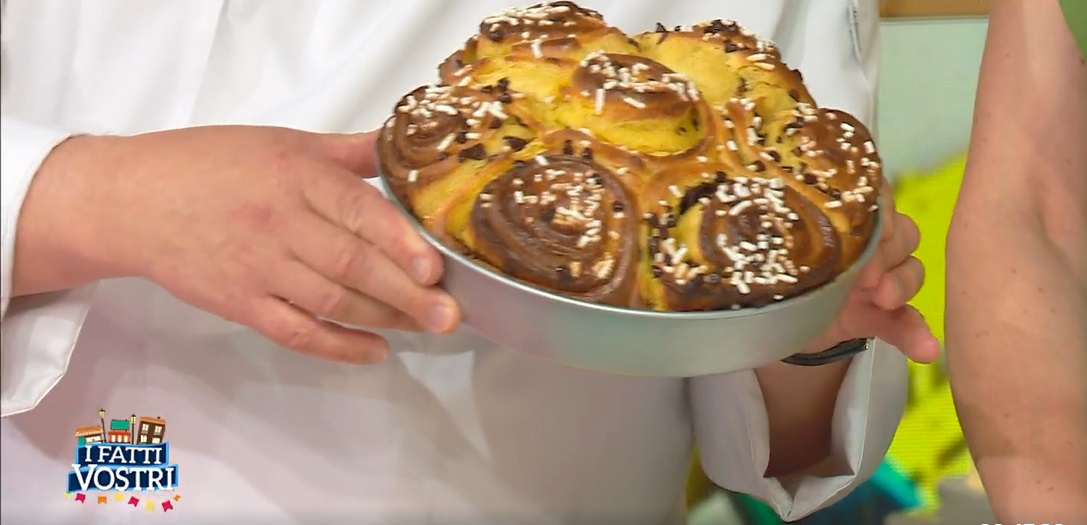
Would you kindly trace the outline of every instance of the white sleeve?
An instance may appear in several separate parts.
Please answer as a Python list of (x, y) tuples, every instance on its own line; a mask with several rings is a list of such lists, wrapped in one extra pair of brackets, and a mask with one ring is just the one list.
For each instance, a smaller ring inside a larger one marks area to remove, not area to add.
[(0, 329), (2, 340), (0, 351), (0, 416), (5, 417), (29, 410), (35, 407), (65, 373), (72, 350), (90, 305), (93, 285), (63, 292), (16, 298), (11, 298), (16, 229), (19, 214), (28, 188), (41, 163), (55, 146), (71, 135), (68, 131), (40, 126), (5, 115), (2, 119), (2, 166), (0, 194), (0, 256)]
[(836, 464), (846, 466), (829, 477), (808, 476), (787, 488), (778, 480), (764, 476), (769, 460), (769, 438), (767, 414), (761, 391), (753, 370), (690, 379), (690, 388), (695, 434), (703, 467), (708, 477), (718, 485), (732, 491), (748, 494), (767, 503), (786, 521), (796, 521), (842, 499), (871, 476), (883, 461), (904, 410), (907, 398), (907, 361), (894, 347), (877, 340), (869, 350), (854, 357), (837, 398), (832, 425), (832, 453)]

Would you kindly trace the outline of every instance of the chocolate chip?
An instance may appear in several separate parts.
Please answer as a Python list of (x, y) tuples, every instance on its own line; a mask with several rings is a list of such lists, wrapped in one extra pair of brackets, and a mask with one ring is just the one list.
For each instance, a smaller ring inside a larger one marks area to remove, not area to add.
[(663, 274), (663, 270), (659, 267), (654, 265), (651, 269), (651, 273), (653, 277), (657, 277), (658, 278), (662, 276)]
[(590, 147), (586, 147), (582, 152), (581, 157), (586, 160), (592, 160), (593, 158), (593, 152), (591, 148)]
[(726, 53), (731, 53), (736, 51), (740, 48), (735, 44), (731, 42), (726, 42), (724, 46), (724, 49)]
[(717, 186), (711, 183), (704, 183), (693, 188), (684, 193), (679, 204), (679, 214), (685, 213), (691, 208), (701, 201), (701, 199), (708, 195), (712, 195), (716, 190)]
[(513, 136), (506, 136), (502, 139), (508, 147), (513, 151), (517, 152), (523, 149), (528, 143), (528, 141), (519, 137)]
[(715, 182), (719, 184), (724, 183), (727, 181), (727, 174), (722, 171), (717, 171), (715, 174)]
[(506, 92), (509, 88), (510, 80), (506, 77), (502, 77), (504, 78), (499, 79), (496, 84), (496, 88), (501, 92)]
[(499, 118), (492, 117), (489, 123), (489, 128), (492, 129), (497, 129), (501, 128), (503, 124), (502, 120), (498, 119)]
[(818, 178), (810, 173), (803, 176), (804, 182), (804, 183), (810, 185), (814, 185), (818, 182)]
[(462, 162), (469, 159), (474, 160), (483, 160), (486, 156), (486, 151), (482, 144), (475, 144), (475, 145), (459, 152), (458, 157)]
[(556, 208), (552, 205), (544, 207), (541, 211), (540, 220), (545, 223), (550, 223), (554, 220), (556, 212)]
[(466, 143), (468, 140), (467, 132), (462, 131), (456, 135), (455, 140), (457, 143), (462, 144)]
[(500, 95), (499, 95), (498, 99), (501, 103), (506, 104), (512, 103), (513, 99), (511, 94), (507, 92), (504, 92)]
[(611, 205), (611, 210), (615, 213), (619, 213), (624, 211), (625, 207), (624, 203), (619, 200), (614, 200)]
[(705, 280), (708, 284), (715, 285), (721, 283), (721, 276), (716, 273), (711, 273), (705, 276)]
[(755, 162), (752, 166), (753, 171), (758, 172), (762, 172), (766, 170), (766, 168), (765, 164), (761, 161), (755, 161)]
[(572, 140), (565, 140), (563, 144), (562, 151), (563, 155), (574, 155), (574, 150)]

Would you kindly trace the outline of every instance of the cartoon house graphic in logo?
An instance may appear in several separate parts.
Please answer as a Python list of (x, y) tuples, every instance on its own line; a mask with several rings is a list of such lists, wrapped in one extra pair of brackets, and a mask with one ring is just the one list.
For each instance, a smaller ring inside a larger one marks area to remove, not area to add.
[(158, 444), (164, 442), (164, 437), (166, 424), (165, 420), (157, 417), (148, 417), (144, 416), (139, 418), (139, 424), (136, 433), (137, 438), (136, 443), (143, 444)]
[(158, 444), (165, 443), (166, 422), (163, 418), (145, 416), (137, 417), (134, 413), (126, 419), (111, 419), (108, 426), (106, 424), (105, 411), (99, 410), (100, 424), (86, 426), (77, 428), (75, 432), (78, 445), (103, 442), (114, 443)]
[(76, 429), (75, 434), (79, 445), (82, 445), (90, 443), (99, 443), (103, 441), (102, 425), (92, 425), (90, 426), (80, 427)]
[(112, 499), (134, 507), (154, 511), (161, 507), (163, 512), (173, 510), (173, 504), (181, 499), (176, 490), (178, 483), (178, 465), (170, 463), (169, 444), (165, 439), (166, 421), (162, 417), (138, 416), (133, 414), (123, 419), (107, 419), (105, 410), (98, 410), (98, 424), (79, 427), (75, 429), (76, 446), (74, 467), (68, 474), (66, 495), (80, 503), (86, 502), (94, 492), (99, 505), (106, 504)]
[(107, 442), (112, 443), (132, 443), (131, 423), (127, 420), (123, 420), (113, 419), (110, 423)]

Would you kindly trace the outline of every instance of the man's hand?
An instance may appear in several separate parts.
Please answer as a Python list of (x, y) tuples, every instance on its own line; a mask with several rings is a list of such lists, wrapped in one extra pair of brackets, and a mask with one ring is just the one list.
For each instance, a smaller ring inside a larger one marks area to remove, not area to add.
[[(34, 266), (60, 251), (35, 249), (34, 240), (66, 235), (87, 266), (102, 268), (101, 277), (135, 276), (150, 279), (187, 303), (251, 327), (283, 346), (310, 354), (352, 362), (377, 362), (387, 353), (387, 341), (371, 332), (346, 328), (326, 320), (366, 329), (387, 328), (449, 332), (460, 322), (457, 305), (434, 286), (442, 274), (440, 255), (414, 232), (409, 222), (375, 188), (359, 179), (375, 175), (374, 134), (326, 135), (276, 128), (221, 126), (184, 129), (126, 137), (75, 137), (55, 149), (30, 186), (21, 220), (15, 266), (17, 286), (25, 293), (35, 291)], [(58, 216), (79, 219), (58, 225)]]
[(921, 233), (912, 219), (896, 211), (893, 198), (893, 189), (885, 182), (882, 192), (883, 197), (882, 216), (883, 227), (879, 246), (875, 255), (862, 271), (846, 305), (831, 328), (804, 351), (810, 353), (824, 351), (843, 341), (860, 338), (878, 338), (894, 346), (910, 359), (927, 364), (937, 359), (940, 350), (939, 343), (931, 332), (920, 312), (908, 304), (920, 289), (924, 279), (924, 269), (922, 263), (912, 255), (919, 245)]

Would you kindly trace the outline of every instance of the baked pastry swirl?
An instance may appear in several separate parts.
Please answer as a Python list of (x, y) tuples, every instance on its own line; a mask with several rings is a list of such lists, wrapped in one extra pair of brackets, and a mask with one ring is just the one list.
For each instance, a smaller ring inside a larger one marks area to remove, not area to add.
[(607, 24), (601, 14), (564, 0), (511, 9), (483, 20), (477, 33), (440, 65), (437, 81), (403, 96), (386, 123), (378, 143), (382, 173), (393, 194), (439, 241), (497, 272), (548, 291), (576, 299), (623, 307), (675, 311), (719, 310), (761, 306), (801, 294), (827, 283), (856, 262), (875, 230), (882, 175), (879, 155), (866, 126), (844, 111), (819, 107), (805, 87), (800, 73), (787, 66), (775, 46), (733, 21), (716, 20), (689, 27), (663, 27), (631, 36)]
[(495, 171), (479, 181), (483, 187), (451, 201), (451, 208), (445, 211), (447, 232), (462, 232), (460, 239), (474, 257), (496, 267), (499, 271), (576, 298), (619, 306), (630, 306), (638, 295), (635, 276), (639, 221), (633, 183), (633, 175), (617, 157), (611, 157), (593, 141), (560, 132), (546, 138), (531, 158), (514, 158), (494, 164)]

